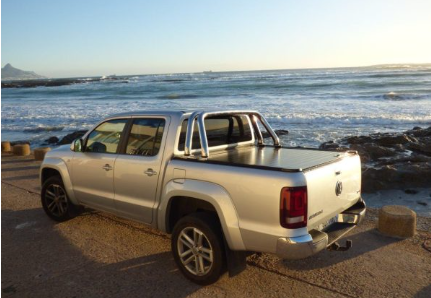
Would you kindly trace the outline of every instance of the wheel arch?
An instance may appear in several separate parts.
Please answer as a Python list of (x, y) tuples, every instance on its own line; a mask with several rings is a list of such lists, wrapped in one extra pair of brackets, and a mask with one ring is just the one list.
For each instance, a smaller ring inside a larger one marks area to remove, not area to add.
[[(218, 217), (226, 240), (229, 246), (233, 250), (246, 250), (240, 233), (238, 217), (235, 207), (229, 195), (225, 189), (219, 185), (212, 183), (203, 181), (188, 179), (184, 179), (181, 184), (173, 181), (167, 183), (162, 194), (162, 198), (158, 209), (157, 220), (157, 225), (160, 230), (168, 233), (172, 232), (173, 224), (169, 221), (173, 219), (179, 220), (182, 216), (189, 214), (188, 211), (199, 210), (214, 212)], [(180, 210), (174, 208), (178, 208), (179, 204), (186, 204), (186, 208), (182, 206)], [(179, 210), (179, 215), (176, 217), (172, 215)]]
[(76, 199), (74, 193), (69, 171), (66, 164), (63, 160), (56, 158), (51, 158), (47, 157), (49, 158), (45, 158), (40, 170), (40, 179), (41, 187), (46, 180), (54, 175), (60, 176), (62, 180), (69, 199), (73, 204), (77, 205), (80, 203)]

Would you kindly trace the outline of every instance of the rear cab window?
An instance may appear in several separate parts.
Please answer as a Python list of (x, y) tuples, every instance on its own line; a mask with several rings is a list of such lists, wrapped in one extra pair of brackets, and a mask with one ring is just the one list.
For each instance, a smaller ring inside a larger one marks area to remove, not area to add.
[(151, 156), (156, 156), (160, 150), (165, 124), (165, 119), (155, 118), (138, 118), (133, 120), (130, 132), (128, 136), (126, 147), (126, 154), (130, 155)]
[[(248, 117), (244, 115), (227, 115), (225, 116), (209, 117), (205, 119), (205, 126), (209, 147), (214, 147), (234, 144), (251, 141), (253, 140), (252, 131), (250, 126), (250, 122)], [(188, 121), (188, 118), (182, 123), (178, 146), (178, 151), (184, 151)], [(198, 128), (198, 124), (194, 125), (194, 130), (192, 144), (192, 149), (200, 149), (200, 142)]]

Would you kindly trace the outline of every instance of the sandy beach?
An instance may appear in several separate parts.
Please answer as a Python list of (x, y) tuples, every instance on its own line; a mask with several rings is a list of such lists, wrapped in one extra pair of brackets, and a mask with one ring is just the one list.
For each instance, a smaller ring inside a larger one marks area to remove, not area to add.
[(42, 210), (40, 202), (38, 174), (40, 162), (35, 162), (33, 156), (19, 157), (2, 154), (2, 293), (4, 297), (65, 296), (96, 296), (113, 297), (120, 296), (137, 297), (141, 296), (192, 297), (285, 297), (288, 292), (291, 297), (428, 297), (430, 292), (431, 260), (431, 218), (418, 216), (418, 233), (412, 238), (403, 240), (383, 236), (376, 229), (377, 209), (369, 208), (366, 220), (347, 237), (353, 240), (353, 246), (348, 252), (335, 252), (325, 251), (308, 259), (293, 261), (281, 261), (276, 257), (267, 253), (249, 256), (247, 270), (233, 278), (224, 277), (212, 286), (200, 287), (185, 280), (177, 270), (171, 256), (169, 236), (143, 225), (118, 218), (109, 214), (87, 210), (81, 216), (61, 224), (49, 220)]

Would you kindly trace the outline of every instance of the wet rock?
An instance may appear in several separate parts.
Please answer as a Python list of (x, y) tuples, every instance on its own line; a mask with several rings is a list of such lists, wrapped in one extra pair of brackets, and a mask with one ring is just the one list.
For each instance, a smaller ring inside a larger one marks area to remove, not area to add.
[(391, 157), (396, 155), (395, 151), (385, 147), (379, 146), (375, 144), (362, 144), (364, 145), (359, 145), (353, 146), (350, 148), (357, 150), (358, 152), (362, 152), (368, 155), (372, 159), (377, 159), (385, 157)]
[(395, 151), (399, 153), (403, 153), (407, 152), (405, 145), (399, 144), (394, 144), (396, 145), (392, 145), (391, 148), (395, 150)]
[(339, 148), (341, 146), (333, 141), (327, 141), (329, 142), (322, 143), (319, 147), (319, 149), (326, 150), (335, 150)]
[(403, 134), (399, 135), (380, 135), (374, 139), (374, 142), (382, 146), (391, 146), (399, 144), (405, 144), (414, 142), (418, 142), (417, 141), (414, 137), (406, 135), (407, 134)]
[(428, 204), (428, 203), (421, 201), (417, 201), (417, 204), (424, 206), (427, 206)]
[(365, 192), (372, 192), (385, 189), (400, 189), (412, 187), (430, 187), (431, 183), (429, 177), (431, 177), (431, 162), (422, 162), (412, 163), (406, 162), (408, 163), (399, 163), (372, 168), (367, 168), (362, 175), (362, 190)]
[(367, 136), (352, 136), (354, 137), (350, 137), (343, 139), (343, 140), (349, 144), (362, 144), (371, 142), (374, 140), (371, 137)]
[(413, 195), (418, 193), (418, 191), (416, 190), (411, 189), (407, 189), (403, 191), (407, 194), (412, 194)]
[(361, 158), (363, 174), (362, 178), (363, 184), (362, 188), (364, 192), (371, 192), (386, 189), (403, 189), (413, 187), (431, 187), (431, 127), (426, 128), (414, 127), (413, 129), (400, 133), (377, 133), (366, 136), (355, 136), (344, 138), (337, 144), (333, 142), (327, 142), (322, 144), (320, 148), (335, 148), (338, 146), (348, 145), (350, 149), (358, 151)]
[(385, 158), (397, 156), (397, 152), (389, 148), (388, 148), (371, 143), (366, 143), (364, 144), (354, 144), (350, 146), (350, 149), (358, 151), (358, 152), (361, 157), (362, 162), (365, 162), (376, 161), (381, 158)]
[(289, 134), (289, 131), (287, 130), (275, 130), (275, 133), (279, 136), (281, 136)]
[(381, 160), (380, 160), (375, 164), (379, 166), (384, 165), (390, 165), (400, 163), (406, 163), (427, 162), (431, 162), (431, 157), (426, 156), (421, 154), (418, 154), (413, 152), (411, 155), (405, 156), (395, 156), (397, 157)]
[(419, 152), (422, 153), (426, 155), (431, 155), (431, 146), (430, 144), (416, 143), (411, 143), (413, 144), (409, 144), (408, 148), (413, 151)]
[(55, 136), (51, 136), (53, 137), (50, 137), (44, 141), (48, 144), (55, 144), (59, 142), (59, 138)]
[(59, 145), (70, 144), (76, 139), (80, 138), (88, 131), (86, 130), (80, 130), (69, 134), (62, 138), (60, 142), (58, 143)]
[(406, 134), (415, 136), (416, 137), (420, 137), (418, 138), (424, 137), (431, 136), (431, 127), (425, 128), (425, 129), (418, 127), (414, 127), (413, 129), (405, 132)]
[(373, 192), (378, 190), (387, 189), (391, 188), (391, 185), (395, 184), (399, 181), (399, 177), (397, 175), (397, 170), (394, 166), (388, 165), (377, 169), (375, 168), (367, 168), (362, 174), (362, 192)]

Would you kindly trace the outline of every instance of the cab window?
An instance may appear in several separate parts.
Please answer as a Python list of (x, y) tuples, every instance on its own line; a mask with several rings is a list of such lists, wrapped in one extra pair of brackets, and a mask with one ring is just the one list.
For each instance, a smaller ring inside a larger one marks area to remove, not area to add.
[(126, 119), (116, 119), (107, 121), (101, 124), (95, 129), (91, 132), (87, 139), (86, 147), (85, 148), (85, 152), (110, 153), (116, 153), (120, 140), (121, 135), (128, 120)]
[(133, 155), (149, 156), (153, 156), (157, 155), (160, 149), (163, 134), (165, 125), (165, 119), (149, 118), (147, 119), (134, 119), (128, 138), (127, 143), (126, 150), (126, 154)]
[[(250, 128), (250, 124), (247, 116), (243, 115), (225, 116), (209, 117), (205, 119), (205, 125), (208, 142), (209, 147), (238, 143), (252, 140), (252, 132)], [(178, 146), (178, 150), (183, 151), (185, 146), (185, 142), (188, 122), (187, 118), (182, 124), (180, 137)], [(196, 149), (200, 148), (200, 142), (198, 129), (198, 125), (195, 123), (192, 144), (192, 149)]]

